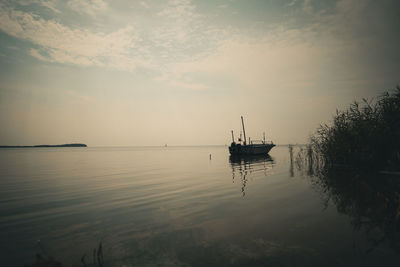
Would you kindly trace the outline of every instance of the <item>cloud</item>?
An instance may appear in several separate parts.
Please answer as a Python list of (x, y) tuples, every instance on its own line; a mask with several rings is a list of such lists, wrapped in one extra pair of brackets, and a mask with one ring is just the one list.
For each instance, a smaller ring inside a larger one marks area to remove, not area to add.
[(302, 9), (305, 13), (312, 14), (313, 10), (313, 8), (311, 4), (311, 0), (304, 0), (302, 4)]
[(94, 17), (95, 16), (102, 12), (106, 11), (108, 7), (108, 5), (105, 1), (101, 0), (84, 0), (86, 1), (78, 0), (71, 0), (68, 2), (68, 6), (73, 10), (81, 14), (87, 14)]
[(147, 9), (151, 8), (150, 7), (150, 6), (147, 2), (143, 1), (142, 0), (139, 4), (143, 7)]
[(40, 53), (37, 49), (30, 48), (32, 49), (29, 50), (29, 54), (34, 57), (40, 60), (44, 61), (48, 61), (48, 58), (47, 58), (41, 54)]
[(218, 41), (218, 45), (214, 50), (198, 58), (172, 63), (162, 78), (171, 83), (177, 80), (186, 82), (181, 86), (188, 86), (201, 82), (203, 88), (212, 88), (212, 82), (214, 77), (218, 76), (220, 81), (225, 79), (227, 85), (231, 81), (244, 88), (314, 88), (323, 81), (333, 84), (340, 82), (344, 83), (373, 84), (377, 81), (390, 81), (397, 82), (393, 74), (400, 64), (393, 56), (398, 54), (395, 40), (400, 38), (394, 34), (396, 23), (387, 24), (391, 19), (378, 4), (368, 1), (360, 3), (346, 0), (338, 1), (329, 13), (311, 8), (311, 1), (305, 0), (297, 9), (310, 18), (310, 22), (293, 28), (290, 24), (283, 24), (254, 38), (238, 33), (231, 33)]
[(297, 0), (293, 0), (287, 4), (285, 5), (288, 7), (294, 6), (296, 4)]
[[(222, 44), (217, 52), (197, 61), (178, 63), (172, 65), (168, 74), (164, 79), (173, 82), (177, 80), (192, 80), (192, 84), (200, 83), (194, 78), (198, 76), (202, 77), (204, 81), (212, 81), (214, 77), (219, 77), (226, 84), (233, 83), (237, 86), (247, 90), (257, 90), (270, 87), (289, 87), (294, 84), (308, 84), (319, 80), (321, 72), (325, 71), (328, 65), (334, 63), (334, 53), (331, 53), (329, 48), (324, 47), (323, 44), (311, 46), (300, 43), (288, 45), (282, 45), (274, 40), (275, 37), (271, 36), (256, 42), (252, 39), (247, 42), (242, 41), (228, 40)], [(211, 87), (211, 84), (204, 83), (200, 86), (203, 90)], [(191, 83), (186, 83), (181, 85), (190, 88)]]
[(179, 61), (185, 61), (204, 56), (213, 52), (218, 46), (219, 41), (224, 39), (228, 35), (225, 29), (219, 28), (209, 23), (206, 15), (200, 13), (192, 2), (188, 0), (172, 0), (167, 3), (161, 11), (157, 13), (157, 26), (151, 29), (150, 37), (152, 52), (160, 58), (167, 64)]
[[(318, 73), (328, 68), (338, 74), (339, 58), (346, 62), (362, 50), (369, 51), (379, 50), (376, 39), (387, 40), (386, 46), (390, 46), (390, 36), (396, 29), (388, 29), (378, 4), (368, 1), (357, 3), (346, 0), (338, 1), (329, 12), (311, 6), (313, 2), (309, 0), (293, 2), (294, 15), (291, 23), (286, 21), (261, 30), (251, 38), (249, 32), (255, 33), (258, 24), (250, 23), (245, 32), (236, 29), (228, 25), (218, 27), (209, 22), (206, 14), (200, 14), (198, 9), (190, 0), (172, 0), (155, 9), (150, 26), (135, 19), (135, 28), (127, 21), (126, 26), (106, 32), (84, 28), (71, 28), (54, 19), (45, 19), (39, 15), (15, 9), (0, 3), (0, 30), (14, 37), (31, 42), (34, 46), (27, 52), (39, 60), (75, 65), (104, 67), (127, 71), (134, 71), (138, 68), (147, 68), (161, 75), (158, 79), (173, 87), (188, 88), (199, 90), (212, 89), (211, 78), (216, 72), (222, 77), (229, 77), (248, 86), (262, 86), (264, 82), (276, 83), (280, 81), (306, 83), (300, 79), (309, 81), (316, 78)], [(109, 8), (105, 2), (100, 0), (85, 2), (72, 0), (67, 5), (92, 16)], [(302, 16), (307, 17), (307, 22), (300, 24), (295, 20)], [(280, 73), (292, 73), (289, 78), (284, 79)], [(55, 3), (43, 0), (34, 0), (41, 3)], [(201, 82), (200, 75), (208, 76)], [(143, 1), (139, 3), (145, 7), (148, 3)], [(342, 73), (347, 77), (351, 74)], [(337, 55), (335, 60), (331, 55)]]
[[(29, 50), (30, 55), (40, 60), (52, 62), (89, 66), (98, 66), (114, 68), (119, 70), (132, 71), (139, 67), (150, 68), (156, 71), (164, 70), (171, 61), (179, 61), (190, 58), (207, 50), (218, 34), (214, 32), (200, 20), (200, 16), (195, 11), (195, 7), (190, 1), (182, 0), (175, 0), (167, 3), (163, 10), (156, 15), (157, 19), (151, 28), (135, 28), (128, 24), (124, 27), (107, 33), (91, 30), (87, 28), (71, 28), (54, 19), (45, 19), (40, 15), (16, 9), (5, 4), (0, 4), (0, 30), (14, 37), (30, 42), (36, 46)], [(108, 6), (102, 1), (92, 1), (88, 2), (70, 1), (68, 5), (82, 12), (94, 15), (100, 10), (104, 10)], [(189, 54), (185, 51), (194, 51)]]
[(32, 5), (39, 5), (47, 8), (51, 10), (56, 13), (61, 13), (61, 11), (60, 10), (56, 8), (56, 2), (51, 0), (25, 0), (23, 1), (19, 0), (18, 3), (18, 4), (23, 6)]
[(196, 11), (196, 7), (188, 0), (170, 0), (162, 11), (158, 12), (157, 15), (164, 23), (155, 29), (153, 37), (156, 44), (158, 44), (162, 47), (172, 49), (176, 46), (188, 45), (196, 37), (194, 34), (196, 30), (201, 24), (200, 15), (194, 11)]
[(56, 13), (61, 13), (61, 11), (55, 7), (55, 5), (54, 1), (39, 0), (35, 2), (39, 2), (42, 6), (46, 7), (51, 10), (55, 12)]
[(167, 5), (163, 10), (158, 13), (159, 16), (163, 16), (171, 18), (178, 19), (179, 21), (186, 20), (191, 20), (194, 18), (199, 16), (195, 11), (196, 7), (188, 0), (170, 0)]
[(84, 94), (85, 93), (70, 90), (66, 90), (65, 93), (69, 96), (75, 100), (79, 100), (88, 103), (92, 103), (96, 102), (96, 99), (94, 97)]
[[(86, 29), (72, 29), (53, 20), (45, 20), (39, 16), (34, 14), (16, 10), (0, 5), (0, 30), (14, 37), (31, 42), (41, 49), (32, 49), (28, 52), (36, 58), (41, 60), (62, 63), (67, 63), (88, 66), (113, 66), (119, 69), (129, 70), (133, 70), (137, 65), (129, 54), (131, 49), (135, 47), (135, 42), (136, 38), (133, 27), (128, 26), (109, 33), (93, 32)], [(137, 62), (146, 63), (138, 59)]]

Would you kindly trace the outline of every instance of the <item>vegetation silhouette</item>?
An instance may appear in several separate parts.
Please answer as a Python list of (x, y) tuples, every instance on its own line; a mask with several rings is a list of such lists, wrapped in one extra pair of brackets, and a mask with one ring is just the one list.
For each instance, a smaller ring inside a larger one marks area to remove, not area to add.
[[(354, 102), (346, 111), (336, 111), (332, 125), (325, 124), (321, 125), (312, 137), (309, 145), (300, 148), (295, 158), (295, 164), (300, 173), (310, 178), (313, 185), (322, 195), (326, 208), (330, 202), (334, 204), (339, 212), (348, 215), (355, 230), (364, 230), (370, 246), (365, 252), (369, 253), (379, 246), (384, 244), (388, 245), (397, 252), (400, 252), (400, 184), (399, 180), (400, 160), (400, 87), (398, 86), (391, 93), (387, 92), (379, 96), (374, 100), (363, 99), (362, 103)], [(289, 151), (292, 155), (292, 149), (289, 145)]]
[(391, 93), (387, 92), (379, 96), (374, 100), (363, 99), (361, 103), (355, 102), (345, 111), (336, 111), (332, 125), (322, 124), (311, 138), (311, 143), (313, 147), (327, 165), (345, 165), (360, 169), (397, 171), (400, 170), (400, 88), (398, 85)]

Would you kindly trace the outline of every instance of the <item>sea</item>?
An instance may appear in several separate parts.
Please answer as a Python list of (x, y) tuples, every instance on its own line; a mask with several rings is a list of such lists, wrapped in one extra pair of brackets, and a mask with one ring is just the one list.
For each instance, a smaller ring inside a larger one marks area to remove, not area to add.
[(230, 158), (227, 146), (109, 147), (65, 148), (24, 148), (0, 149), (0, 266), (21, 266), (33, 264), (40, 259), (53, 259), (67, 266), (396, 266), (400, 263), (399, 250), (393, 242), (394, 234), (378, 223), (374, 224), (375, 218), (363, 210), (374, 210), (355, 200), (347, 201), (348, 195), (341, 197), (341, 192), (322, 186), (317, 177), (301, 169), (296, 153), (302, 147), (296, 147), (292, 150), (287, 146), (275, 146), (267, 156), (248, 158)]

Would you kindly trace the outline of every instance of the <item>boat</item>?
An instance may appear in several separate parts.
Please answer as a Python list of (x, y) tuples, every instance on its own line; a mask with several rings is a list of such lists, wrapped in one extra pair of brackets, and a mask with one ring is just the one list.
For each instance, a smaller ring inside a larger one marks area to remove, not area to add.
[(241, 120), (242, 124), (244, 139), (242, 139), (240, 134), (240, 138), (238, 138), (238, 143), (236, 143), (234, 139), (234, 135), (233, 131), (231, 131), (232, 135), (232, 142), (230, 146), (229, 147), (229, 151), (231, 156), (243, 156), (264, 155), (262, 154), (267, 155), (270, 151), (275, 145), (272, 141), (268, 143), (265, 139), (265, 132), (264, 135), (263, 140), (259, 141), (260, 140), (251, 140), (250, 137), (247, 144), (247, 142), (244, 124), (243, 117), (244, 116), (241, 116)]

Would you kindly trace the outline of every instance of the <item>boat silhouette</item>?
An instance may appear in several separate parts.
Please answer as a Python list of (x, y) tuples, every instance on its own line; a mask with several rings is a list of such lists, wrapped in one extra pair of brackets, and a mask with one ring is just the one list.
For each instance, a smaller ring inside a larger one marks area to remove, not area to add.
[(240, 138), (238, 138), (238, 143), (236, 143), (234, 139), (234, 135), (233, 131), (231, 131), (232, 135), (232, 142), (230, 146), (229, 147), (229, 151), (231, 156), (246, 156), (261, 155), (265, 155), (269, 153), (269, 152), (275, 145), (272, 141), (268, 143), (265, 139), (265, 134), (264, 132), (263, 140), (250, 140), (250, 137), (247, 144), (246, 139), (247, 141), (246, 136), (243, 118), (243, 116), (241, 116), (241, 120), (242, 124), (244, 139), (242, 139), (240, 134)]

